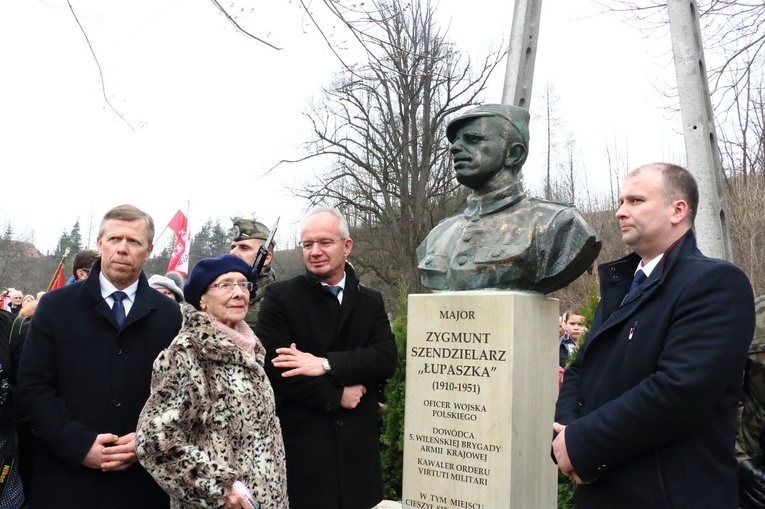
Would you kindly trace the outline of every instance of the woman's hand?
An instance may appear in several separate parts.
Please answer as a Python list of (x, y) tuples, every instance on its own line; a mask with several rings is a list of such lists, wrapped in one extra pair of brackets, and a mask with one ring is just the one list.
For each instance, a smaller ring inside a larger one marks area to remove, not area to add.
[(252, 506), (232, 487), (229, 492), (226, 498), (224, 505), (224, 509), (252, 509)]
[(260, 504), (255, 503), (257, 507), (253, 506), (247, 498), (249, 495), (250, 499), (252, 496), (247, 489), (241, 482), (237, 481), (232, 486), (224, 504), (224, 509), (259, 509)]

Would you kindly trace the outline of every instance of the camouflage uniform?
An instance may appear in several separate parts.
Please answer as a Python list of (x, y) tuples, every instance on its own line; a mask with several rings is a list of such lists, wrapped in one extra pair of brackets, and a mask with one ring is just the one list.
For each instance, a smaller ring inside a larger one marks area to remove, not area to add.
[[(738, 439), (736, 445), (736, 452), (738, 463), (750, 459), (755, 466), (762, 467), (763, 461), (763, 446), (762, 441), (765, 428), (765, 296), (760, 296), (755, 300), (756, 324), (753, 340), (749, 348), (747, 365), (742, 396), (742, 405), (739, 412), (738, 427)], [(745, 505), (741, 507), (750, 507)]]
[(736, 459), (738, 460), (740, 509), (765, 509), (765, 476), (763, 472), (763, 448), (765, 425), (765, 294), (754, 301), (756, 321), (752, 343), (749, 348), (744, 377), (744, 386), (741, 395), (741, 406), (738, 413), (738, 434), (736, 442)]
[[(275, 273), (269, 264), (264, 266), (257, 279), (258, 289), (251, 297), (249, 308), (245, 320), (254, 332), (258, 314), (266, 286), (276, 280)], [(270, 229), (263, 224), (254, 220), (239, 219), (234, 222), (232, 234), (232, 241), (238, 241), (250, 239), (258, 239), (265, 242), (270, 234)], [(273, 242), (269, 249), (273, 250)]]
[(248, 312), (245, 318), (246, 323), (254, 330), (257, 321), (257, 317), (260, 307), (266, 286), (276, 280), (275, 273), (270, 267), (264, 267), (258, 279), (258, 289), (253, 297), (251, 298)]

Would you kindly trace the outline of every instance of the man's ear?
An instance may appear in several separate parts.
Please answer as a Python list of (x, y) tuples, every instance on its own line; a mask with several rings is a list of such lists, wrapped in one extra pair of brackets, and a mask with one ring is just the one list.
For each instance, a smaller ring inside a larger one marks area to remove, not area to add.
[(524, 163), (526, 159), (528, 154), (527, 149), (522, 143), (514, 143), (507, 149), (507, 153), (505, 159), (505, 166), (519, 169)]
[(673, 213), (671, 219), (671, 223), (674, 225), (678, 224), (686, 220), (690, 220), (690, 210), (686, 201), (684, 200), (676, 200), (673, 204)]

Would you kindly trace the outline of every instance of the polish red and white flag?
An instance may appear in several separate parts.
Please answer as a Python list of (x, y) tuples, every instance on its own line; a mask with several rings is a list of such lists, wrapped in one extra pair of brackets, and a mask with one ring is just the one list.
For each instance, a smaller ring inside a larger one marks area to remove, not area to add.
[(167, 272), (175, 271), (183, 275), (187, 275), (189, 262), (189, 251), (190, 247), (188, 227), (188, 218), (179, 210), (171, 220), (167, 226), (175, 233), (175, 241)]

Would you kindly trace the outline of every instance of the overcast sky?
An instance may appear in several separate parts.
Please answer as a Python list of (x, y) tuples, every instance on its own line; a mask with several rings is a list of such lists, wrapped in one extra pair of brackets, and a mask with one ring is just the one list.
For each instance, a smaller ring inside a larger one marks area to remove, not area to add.
[[(293, 239), (306, 205), (290, 195), (288, 186), (321, 169), (326, 160), (264, 172), (281, 159), (299, 157), (308, 132), (304, 114), (308, 104), (331, 79), (340, 66), (295, 2), (232, 2), (244, 12), (242, 22), (250, 30), (283, 49), (276, 51), (242, 35), (206, 0), (70, 0), (99, 58), (107, 97), (118, 113), (105, 102), (99, 73), (83, 35), (64, 0), (2, 0), (0, 9), (0, 168), (5, 176), (0, 211), (0, 226), (11, 224), (16, 235), (31, 241), (43, 252), (52, 251), (60, 234), (80, 219), (84, 240), (94, 246), (97, 225), (106, 209), (121, 203), (133, 203), (153, 215), (159, 235), (177, 210), (188, 210), (192, 235), (209, 218), (228, 226), (230, 217), (255, 215), (269, 226), (280, 215), (283, 245)], [(647, 39), (613, 15), (589, 17), (598, 7), (588, 1), (549, 2), (544, 3), (534, 91), (551, 81), (560, 97), (559, 108), (576, 140), (577, 159), (588, 164), (587, 185), (607, 187), (606, 147), (619, 147), (621, 163), (630, 168), (660, 159), (684, 163), (679, 118), (668, 116), (655, 86), (667, 78), (674, 82), (668, 41)], [(506, 0), (472, 2), (440, 0), (437, 16), (456, 45), (477, 60), (508, 37), (514, 3)], [(532, 187), (541, 181), (542, 140), (535, 139), (532, 125), (531, 155), (523, 171)], [(500, 103), (505, 69), (502, 64), (483, 100)], [(532, 116), (541, 105), (536, 93), (531, 104)], [(169, 231), (157, 241), (161, 248), (172, 238)]]

